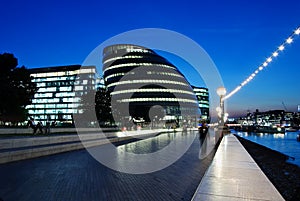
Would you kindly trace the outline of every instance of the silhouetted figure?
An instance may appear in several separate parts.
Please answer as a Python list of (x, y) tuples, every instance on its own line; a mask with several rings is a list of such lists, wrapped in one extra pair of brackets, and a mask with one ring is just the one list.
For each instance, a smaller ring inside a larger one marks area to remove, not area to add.
[(37, 126), (33, 118), (30, 118), (27, 123), (27, 126), (32, 128), (33, 130), (33, 134), (36, 134), (37, 128)]
[(56, 125), (56, 121), (54, 121), (51, 123), (51, 126), (53, 129)]
[(199, 129), (200, 139), (204, 139), (206, 136), (208, 132), (208, 128), (206, 124), (207, 123), (203, 123), (201, 127)]
[(42, 135), (43, 133), (43, 125), (41, 121), (39, 121), (37, 125), (37, 128)]
[(45, 127), (45, 134), (50, 134), (51, 122), (50, 123), (51, 119), (49, 115), (47, 118), (47, 119)]

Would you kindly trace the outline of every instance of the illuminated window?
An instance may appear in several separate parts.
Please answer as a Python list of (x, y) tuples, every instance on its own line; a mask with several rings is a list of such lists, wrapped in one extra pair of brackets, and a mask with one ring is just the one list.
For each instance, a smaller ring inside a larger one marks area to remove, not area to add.
[(163, 83), (168, 84), (172, 84), (179, 85), (188, 86), (188, 84), (184, 82), (181, 82), (169, 80), (154, 80), (148, 79), (150, 80), (130, 80), (115, 82), (111, 84), (110, 84), (106, 87), (112, 87), (112, 86), (128, 84), (143, 83), (152, 83), (150, 84), (158, 83), (165, 84)]

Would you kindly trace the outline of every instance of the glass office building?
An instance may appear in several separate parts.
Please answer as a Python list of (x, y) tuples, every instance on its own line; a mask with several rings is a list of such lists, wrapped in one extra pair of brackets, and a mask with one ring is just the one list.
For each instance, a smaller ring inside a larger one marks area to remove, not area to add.
[(198, 101), (198, 105), (201, 112), (201, 119), (205, 120), (209, 118), (209, 95), (208, 88), (202, 87), (198, 87), (192, 86), (194, 92), (196, 96)]
[(39, 68), (29, 69), (34, 82), (37, 84), (38, 90), (34, 96), (32, 104), (27, 106), (29, 116), (35, 119), (35, 121), (41, 121), (44, 123), (48, 120), (57, 122), (58, 123), (66, 123), (73, 124), (73, 114), (78, 112), (78, 107), (80, 102), (80, 98), (86, 91), (94, 89), (96, 85), (96, 70), (94, 66), (87, 66), (83, 67), (80, 65), (71, 65), (69, 66), (62, 66)]
[[(194, 120), (201, 115), (198, 106), (198, 102), (192, 88), (181, 72), (175, 66), (152, 50), (141, 46), (126, 44), (116, 44), (104, 48), (103, 53), (103, 74), (106, 87), (111, 96), (112, 111), (115, 115), (114, 118), (118, 117), (132, 119), (143, 119), (147, 122), (154, 121), (169, 120), (173, 119), (178, 121), (190, 118)], [(123, 121), (123, 119), (118, 120)]]

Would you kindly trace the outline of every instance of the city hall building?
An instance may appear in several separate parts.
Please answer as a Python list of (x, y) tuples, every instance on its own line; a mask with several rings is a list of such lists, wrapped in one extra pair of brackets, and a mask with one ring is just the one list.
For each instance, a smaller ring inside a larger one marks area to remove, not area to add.
[[(97, 76), (95, 66), (89, 66), (83, 67), (80, 65), (71, 65), (67, 66), (61, 66), (38, 68), (29, 69), (31, 75), (38, 88), (37, 92), (35, 94), (31, 105), (26, 106), (29, 116), (35, 119), (35, 121), (42, 121), (43, 124), (48, 120), (52, 121), (52, 122), (72, 124), (73, 122), (73, 114), (78, 113), (78, 109), (80, 98), (86, 91), (95, 89)], [(76, 78), (80, 77), (80, 79)]]
[[(140, 46), (128, 44), (119, 44), (106, 47), (103, 51), (103, 75), (106, 87), (111, 96), (112, 112), (116, 117), (125, 118), (143, 119), (147, 122), (163, 120), (185, 120), (192, 119), (195, 123), (195, 119), (200, 117), (200, 113), (198, 101), (191, 86), (182, 73), (172, 64), (167, 60), (150, 49)], [(124, 121), (122, 118), (117, 120)]]

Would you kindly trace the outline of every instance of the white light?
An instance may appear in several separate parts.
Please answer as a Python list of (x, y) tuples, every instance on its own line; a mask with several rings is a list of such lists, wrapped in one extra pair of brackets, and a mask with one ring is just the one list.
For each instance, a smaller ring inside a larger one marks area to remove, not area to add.
[(284, 48), (285, 48), (282, 44), (279, 48), (280, 51), (284, 50)]
[(293, 39), (290, 37), (285, 41), (289, 44), (293, 42)]
[(233, 95), (238, 91), (245, 85), (253, 79), (256, 75), (257, 74), (265, 68), (263, 67), (267, 67), (270, 62), (272, 62), (273, 58), (277, 57), (279, 55), (279, 51), (283, 51), (285, 48), (284, 44), (290, 44), (294, 41), (293, 40), (294, 35), (299, 35), (300, 33), (300, 27), (298, 27), (290, 37), (285, 40), (285, 42), (280, 45), (276, 51), (274, 51), (270, 57), (266, 59), (266, 61), (260, 66), (256, 69), (254, 73), (252, 73), (245, 81), (241, 83), (239, 87), (238, 87), (232, 91), (226, 96), (222, 99), (227, 99)]
[(219, 87), (217, 90), (217, 94), (220, 96), (224, 96), (226, 93), (226, 89), (223, 87)]
[(279, 56), (278, 55), (278, 52), (274, 52), (273, 55), (275, 57)]
[(270, 57), (266, 60), (270, 63), (272, 60), (272, 58)]

